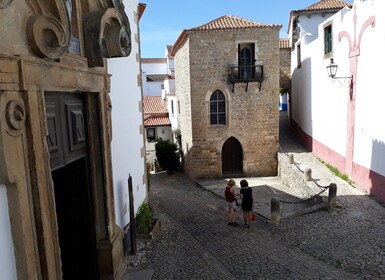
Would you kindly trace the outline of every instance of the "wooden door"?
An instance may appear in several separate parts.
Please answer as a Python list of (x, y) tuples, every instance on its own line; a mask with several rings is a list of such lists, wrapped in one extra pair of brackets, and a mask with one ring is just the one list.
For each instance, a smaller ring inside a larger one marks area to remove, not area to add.
[(47, 93), (45, 97), (48, 130), (47, 143), (50, 154), (50, 163), (54, 187), (56, 211), (63, 279), (77, 279), (81, 275), (88, 275), (89, 279), (99, 279), (97, 262), (95, 225), (92, 188), (89, 173), (89, 156), (87, 150), (87, 140), (85, 103), (83, 94)]
[(232, 137), (230, 137), (230, 138), (226, 140), (222, 148), (222, 174), (243, 174), (243, 151), (242, 147), (240, 143), (236, 138)]

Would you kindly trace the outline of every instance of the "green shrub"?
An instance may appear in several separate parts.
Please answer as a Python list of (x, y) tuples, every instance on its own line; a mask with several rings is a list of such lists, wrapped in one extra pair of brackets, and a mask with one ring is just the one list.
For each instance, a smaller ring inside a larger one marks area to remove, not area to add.
[(161, 139), (160, 138), (155, 146), (157, 160), (160, 166), (163, 170), (167, 170), (170, 174), (173, 170), (176, 170), (179, 166), (178, 153), (177, 144), (173, 143), (168, 140), (165, 141)]
[(136, 216), (136, 220), (137, 226), (139, 233), (148, 234), (150, 231), (151, 224), (154, 218), (153, 212), (148, 203), (144, 202), (143, 202), (141, 206), (139, 208)]

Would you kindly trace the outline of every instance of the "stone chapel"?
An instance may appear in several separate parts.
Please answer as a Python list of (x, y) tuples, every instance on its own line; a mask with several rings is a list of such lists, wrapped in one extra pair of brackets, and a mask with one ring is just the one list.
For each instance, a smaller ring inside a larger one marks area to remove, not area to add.
[(183, 155), (183, 169), (192, 178), (211, 178), (227, 176), (272, 176), (277, 174), (277, 160), (279, 128), (279, 89), (280, 67), (279, 32), (281, 25), (264, 24), (233, 16), (226, 15), (198, 27), (183, 30), (171, 50), (175, 61), (175, 79)]

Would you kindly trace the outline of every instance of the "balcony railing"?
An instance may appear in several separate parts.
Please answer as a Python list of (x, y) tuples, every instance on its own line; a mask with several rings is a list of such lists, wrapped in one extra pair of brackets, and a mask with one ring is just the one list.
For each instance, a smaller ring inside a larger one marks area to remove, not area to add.
[(259, 84), (259, 90), (261, 90), (261, 85), (263, 81), (263, 65), (250, 65), (248, 66), (230, 66), (230, 73), (229, 80), (230, 82), (233, 86), (232, 91), (234, 91), (234, 84), (237, 83), (246, 83), (246, 93), (247, 91), (249, 82), (258, 82)]

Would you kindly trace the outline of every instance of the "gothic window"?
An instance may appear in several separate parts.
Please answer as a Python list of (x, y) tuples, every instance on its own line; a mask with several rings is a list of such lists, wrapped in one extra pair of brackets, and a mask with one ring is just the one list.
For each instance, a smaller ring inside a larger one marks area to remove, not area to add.
[(217, 90), (211, 95), (210, 100), (210, 124), (213, 125), (223, 124), (224, 126), (226, 123), (226, 102), (224, 94), (219, 90)]
[(239, 78), (242, 79), (246, 80), (252, 78), (254, 75), (253, 71), (254, 72), (255, 70), (253, 66), (255, 65), (255, 48), (254, 43), (244, 43), (238, 45), (238, 50), (239, 62), (238, 60), (239, 68)]

